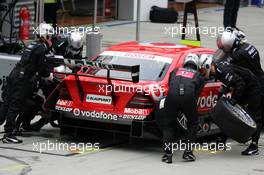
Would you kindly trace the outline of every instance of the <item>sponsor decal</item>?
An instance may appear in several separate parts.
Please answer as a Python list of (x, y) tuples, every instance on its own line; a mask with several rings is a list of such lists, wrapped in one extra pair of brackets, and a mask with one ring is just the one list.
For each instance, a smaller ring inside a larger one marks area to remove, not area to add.
[(188, 121), (186, 115), (184, 113), (180, 113), (178, 117), (177, 118), (178, 123), (180, 124), (183, 129), (187, 130), (188, 129), (187, 124)]
[(216, 101), (218, 96), (211, 91), (210, 90), (209, 96), (203, 96), (198, 98), (198, 104), (197, 102), (198, 107), (203, 108), (210, 108), (215, 106), (216, 105)]
[(142, 109), (132, 108), (125, 108), (124, 111), (125, 114), (129, 114), (142, 115), (149, 115), (150, 111), (151, 110), (146, 109)]
[(86, 102), (94, 103), (103, 104), (112, 104), (112, 98), (111, 96), (107, 96), (97, 95), (87, 94), (86, 98)]
[(74, 117), (75, 116), (80, 116), (81, 112), (80, 109), (76, 108), (73, 110)]
[(91, 111), (86, 111), (75, 108), (73, 111), (74, 116), (78, 117), (80, 116), (90, 118), (102, 119), (107, 120), (116, 120), (118, 119), (118, 115), (112, 114), (109, 113), (109, 114), (103, 112)]
[(110, 120), (117, 121), (118, 119), (131, 120), (143, 120), (147, 117), (145, 116), (137, 115), (133, 115), (123, 114), (125, 115), (118, 114), (104, 113), (106, 112), (89, 111), (81, 110), (77, 108), (73, 109), (73, 111), (74, 117), (84, 117), (97, 119)]
[(73, 101), (71, 101), (59, 99), (56, 104), (55, 109), (61, 111), (67, 112), (71, 112), (72, 110)]
[(176, 76), (179, 76), (190, 79), (194, 79), (193, 78), (195, 74), (194, 72), (191, 72), (183, 70), (179, 70), (176, 72)]
[[(210, 91), (209, 95), (207, 96), (203, 96), (199, 97), (197, 103), (198, 107), (203, 108), (211, 108), (215, 106), (217, 102), (218, 95), (213, 93), (213, 91)], [(231, 93), (227, 93), (229, 94), (223, 95), (226, 97), (231, 98)]]
[(124, 114), (126, 115), (119, 115), (119, 118), (129, 120), (143, 120), (147, 117), (146, 116), (142, 116), (132, 115), (128, 115)]
[(159, 56), (147, 54), (136, 53), (128, 52), (111, 51), (105, 51), (99, 55), (106, 56), (110, 56), (125, 57), (137, 59), (141, 59), (157, 61), (171, 64), (173, 59), (172, 58)]
[(210, 130), (210, 125), (208, 123), (204, 123), (202, 127), (202, 131), (205, 132), (209, 132)]
[(56, 104), (57, 105), (63, 106), (72, 107), (73, 101), (65, 100), (59, 99)]
[(72, 110), (72, 108), (70, 108), (59, 106), (55, 106), (55, 109), (60, 111), (67, 112), (71, 112)]

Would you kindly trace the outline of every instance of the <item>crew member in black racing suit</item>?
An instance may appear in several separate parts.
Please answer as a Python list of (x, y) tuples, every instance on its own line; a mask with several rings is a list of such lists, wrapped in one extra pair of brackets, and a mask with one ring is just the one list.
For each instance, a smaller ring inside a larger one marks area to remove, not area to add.
[(22, 107), (19, 115), (16, 120), (16, 124), (15, 133), (17, 136), (22, 136), (22, 132), (20, 131), (33, 131), (35, 130), (31, 125), (30, 123), (37, 113), (42, 110), (42, 106), (44, 102), (44, 98), (38, 94), (39, 89), (38, 84), (39, 86), (39, 77), (36, 75), (32, 77), (31, 82), (31, 86), (28, 88), (32, 88), (28, 91), (32, 92), (29, 94), (28, 98), (24, 100), (23, 107)]
[(30, 44), (24, 51), (20, 61), (16, 65), (10, 74), (8, 78), (6, 89), (5, 99), (3, 104), (0, 110), (0, 124), (2, 124), (6, 119), (6, 123), (4, 127), (5, 131), (5, 134), (2, 140), (5, 143), (22, 143), (22, 140), (18, 139), (13, 132), (15, 128), (15, 121), (17, 117), (20, 113), (23, 106), (24, 100), (29, 98), (31, 94), (31, 81), (32, 77), (36, 75), (43, 77), (50, 77), (50, 68), (47, 63), (45, 55), (47, 54), (51, 45), (51, 33), (53, 32), (53, 28), (47, 24), (41, 24), (39, 27), (39, 42), (34, 44)]
[[(19, 116), (16, 121), (16, 125), (15, 134), (19, 136), (22, 136), (22, 132), (27, 131), (39, 131), (45, 124), (49, 123), (50, 119), (46, 114), (42, 108), (43, 105), (45, 100), (46, 99), (42, 97), (49, 97), (48, 96), (53, 89), (57, 86), (57, 82), (42, 79), (38, 76), (34, 76), (32, 79), (31, 83), (32, 93), (28, 99), (26, 99), (22, 110)], [(52, 54), (61, 55), (63, 56), (66, 52), (66, 48), (68, 47), (68, 38), (63, 36), (64, 35), (53, 35), (51, 41), (52, 39), (52, 46), (50, 49)], [(37, 114), (41, 114), (41, 119), (40, 119), (36, 122), (32, 124), (31, 123), (31, 122), (35, 117)], [(38, 95), (39, 90), (41, 90), (43, 96)]]
[[(252, 45), (246, 42), (245, 35), (243, 32), (234, 30), (235, 31), (229, 30), (223, 32), (223, 34), (219, 35), (217, 39), (217, 45), (219, 49), (221, 49), (227, 53), (226, 61), (228, 61), (233, 64), (239, 66), (249, 69), (257, 78), (257, 79), (260, 84), (261, 88), (262, 104), (261, 102), (262, 116), (262, 124), (264, 121), (264, 72), (261, 66), (260, 57), (258, 50)], [(252, 152), (249, 150), (255, 150), (257, 147), (253, 144), (252, 144), (247, 152)]]
[(224, 93), (232, 91), (232, 97), (231, 102), (234, 106), (237, 103), (242, 106), (249, 114), (256, 123), (257, 125), (257, 130), (252, 136), (252, 141), (250, 145), (246, 150), (242, 152), (242, 155), (255, 155), (259, 154), (258, 143), (260, 136), (262, 125), (261, 113), (262, 109), (261, 106), (260, 85), (258, 81), (256, 76), (248, 69), (238, 66), (232, 64), (228, 61), (216, 61), (212, 66), (211, 70), (211, 74), (213, 75), (225, 85), (225, 89)]
[[(187, 161), (195, 161), (196, 157), (193, 155), (192, 146), (196, 139), (196, 135), (198, 127), (197, 104), (197, 100), (203, 87), (205, 83), (205, 79), (209, 74), (212, 61), (212, 57), (208, 55), (204, 55), (205, 57), (201, 58), (201, 62), (199, 62), (199, 57), (194, 54), (189, 54), (184, 61), (183, 68), (177, 68), (171, 72), (169, 80), (169, 91), (164, 103), (164, 107), (159, 106), (156, 112), (157, 116), (157, 123), (161, 129), (163, 133), (163, 149), (165, 153), (162, 158), (162, 161), (166, 163), (172, 163), (173, 147), (173, 142), (180, 140), (180, 135), (175, 134), (178, 129), (179, 125), (177, 123), (177, 115), (179, 115), (179, 112), (184, 113), (187, 119), (187, 128), (186, 135), (187, 147), (183, 155), (183, 159)], [(200, 69), (200, 65), (202, 65), (205, 69)], [(163, 112), (159, 112), (162, 108)], [(203, 70), (200, 73), (199, 70)]]
[[(62, 55), (64, 58), (71, 59), (83, 59), (82, 54), (84, 41), (83, 34), (82, 34), (78, 32), (72, 32), (68, 38), (61, 38), (63, 37), (57, 38), (53, 38), (53, 46), (52, 46), (54, 54), (58, 55)], [(51, 114), (51, 118), (46, 117), (42, 117), (41, 119), (34, 123), (32, 125), (33, 130), (37, 131), (39, 130), (45, 125), (50, 122), (51, 125), (56, 126), (58, 125), (54, 123), (54, 120), (58, 120), (59, 118), (57, 113), (52, 112)], [(49, 81), (42, 80), (40, 83), (40, 86), (43, 92), (45, 97), (47, 98), (48, 96), (56, 86), (59, 83), (54, 80), (53, 82)], [(63, 65), (60, 66), (53, 69), (55, 70), (54, 75), (55, 79), (56, 77), (56, 71), (60, 70), (64, 70), (61, 72), (65, 72), (67, 68)], [(78, 68), (72, 68), (72, 72), (75, 73), (80, 69)], [(61, 79), (60, 77), (57, 79)]]

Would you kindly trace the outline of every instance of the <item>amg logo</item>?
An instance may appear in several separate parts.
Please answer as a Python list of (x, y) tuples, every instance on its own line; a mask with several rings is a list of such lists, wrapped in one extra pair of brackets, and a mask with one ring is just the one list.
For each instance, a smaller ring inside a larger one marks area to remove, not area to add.
[(111, 104), (112, 102), (112, 97), (108, 96), (94, 95), (89, 95), (89, 93), (86, 97), (86, 102), (96, 103), (103, 104)]

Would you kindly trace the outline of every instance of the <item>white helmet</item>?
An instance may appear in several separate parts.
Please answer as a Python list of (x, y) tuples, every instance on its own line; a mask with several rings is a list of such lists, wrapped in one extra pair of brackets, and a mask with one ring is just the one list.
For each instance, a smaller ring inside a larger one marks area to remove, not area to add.
[(226, 30), (228, 31), (225, 31), (217, 37), (217, 44), (218, 48), (223, 50), (225, 52), (230, 52), (233, 48), (239, 44), (240, 40), (237, 36), (238, 35), (234, 34), (232, 31)]
[(193, 65), (197, 71), (199, 68), (199, 59), (198, 55), (190, 53), (186, 56), (186, 57), (184, 61), (183, 66), (184, 67), (188, 65)]
[(38, 31), (37, 35), (41, 38), (47, 41), (51, 41), (52, 37), (53, 36), (55, 32), (53, 27), (49, 24), (45, 23), (41, 23), (38, 28), (37, 33)]
[(70, 47), (71, 47), (75, 50), (80, 50), (83, 46), (84, 42), (83, 35), (78, 32), (75, 32), (71, 33), (71, 34), (68, 40)]
[(200, 57), (199, 61), (200, 63), (199, 65), (201, 69), (204, 69), (208, 72), (210, 72), (212, 63), (213, 61), (213, 55), (207, 54), (202, 54)]

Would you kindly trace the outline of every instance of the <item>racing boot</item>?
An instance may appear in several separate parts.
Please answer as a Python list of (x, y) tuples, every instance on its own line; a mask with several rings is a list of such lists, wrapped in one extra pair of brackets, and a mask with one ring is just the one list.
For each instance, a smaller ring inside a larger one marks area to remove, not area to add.
[(172, 158), (173, 154), (169, 154), (165, 153), (162, 157), (162, 162), (164, 162), (170, 164), (172, 163)]
[(187, 162), (191, 162), (196, 160), (196, 158), (192, 151), (188, 150), (185, 150), (183, 155), (182, 158)]
[(2, 139), (3, 144), (4, 143), (10, 144), (14, 143), (12, 144), (18, 144), (23, 142), (23, 141), (19, 139), (12, 133), (7, 133), (7, 135), (6, 133)]
[(258, 155), (259, 153), (258, 145), (255, 143), (251, 143), (246, 150), (245, 150), (240, 154), (248, 156), (253, 155)]

